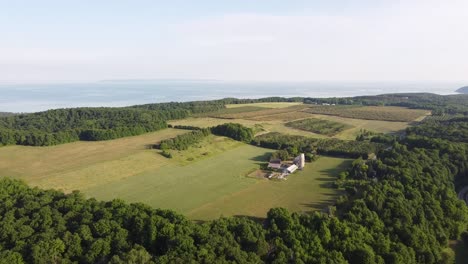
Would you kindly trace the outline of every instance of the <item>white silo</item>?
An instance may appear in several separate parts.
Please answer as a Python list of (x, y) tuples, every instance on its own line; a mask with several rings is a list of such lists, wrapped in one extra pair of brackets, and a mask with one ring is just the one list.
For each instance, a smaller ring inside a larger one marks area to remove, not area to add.
[(305, 164), (305, 154), (303, 153), (300, 154), (299, 165), (298, 164), (299, 169), (303, 170), (302, 169), (304, 168)]

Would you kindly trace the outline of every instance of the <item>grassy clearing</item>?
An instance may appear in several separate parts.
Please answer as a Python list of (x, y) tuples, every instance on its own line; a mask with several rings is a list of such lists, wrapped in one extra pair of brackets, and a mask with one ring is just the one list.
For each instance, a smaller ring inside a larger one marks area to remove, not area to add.
[(287, 208), (292, 211), (306, 213), (317, 210), (320, 210), (334, 202), (339, 194), (338, 190), (331, 188), (332, 183), (340, 171), (344, 170), (349, 166), (351, 161), (342, 159), (326, 157), (322, 157), (317, 161), (306, 165), (304, 170), (289, 176), (287, 180), (283, 181), (273, 181), (265, 179), (253, 179), (249, 178), (244, 180), (252, 182), (249, 186), (238, 191), (220, 197), (216, 200), (194, 209), (188, 212), (188, 216), (193, 219), (202, 220), (211, 219), (224, 216), (240, 215), (258, 217), (265, 217), (269, 209), (273, 207), (282, 207)]
[(351, 106), (343, 106), (341, 105), (333, 106), (313, 105), (308, 108), (309, 109), (303, 110), (309, 113), (316, 114), (330, 115), (351, 118), (359, 119), (378, 120), (386, 121), (409, 122), (413, 121), (421, 117), (429, 114), (428, 110), (411, 109), (400, 107), (376, 106), (365, 106), (361, 107)]
[[(143, 202), (161, 208), (172, 209), (182, 213), (186, 213), (229, 194), (237, 192), (254, 183), (251, 179), (244, 177), (246, 173), (259, 166), (258, 163), (265, 160), (271, 151), (235, 142), (240, 145), (212, 156), (182, 165), (178, 164), (177, 160), (171, 160), (169, 165), (145, 172), (133, 177), (119, 180), (112, 183), (84, 190), (88, 196), (106, 200), (114, 198), (121, 198), (131, 202)], [(194, 149), (200, 153), (216, 149), (211, 144), (201, 149)]]
[(241, 113), (258, 111), (266, 109), (264, 107), (252, 106), (241, 106), (239, 107), (227, 108), (217, 111), (213, 112), (196, 114), (195, 117), (220, 117), (227, 114), (237, 114)]
[(264, 116), (268, 116), (278, 114), (293, 113), (298, 111), (307, 109), (308, 107), (309, 106), (303, 104), (297, 105), (297, 104), (292, 106), (281, 108), (267, 109), (259, 111), (231, 114), (221, 115), (220, 117), (224, 118), (233, 119), (253, 119), (258, 118)]
[(8, 146), (0, 148), (0, 176), (19, 178), (34, 186), (62, 189), (67, 192), (76, 189), (83, 189), (112, 181), (116, 179), (129, 177), (146, 170), (165, 165), (168, 161), (159, 155), (155, 155), (154, 151), (147, 149), (147, 145), (156, 143), (161, 140), (173, 137), (188, 132), (183, 130), (167, 129), (143, 135), (107, 141), (93, 142), (77, 142), (49, 147)]
[(289, 122), (285, 124), (286, 126), (306, 131), (308, 131), (329, 136), (333, 136), (347, 129), (353, 128), (352, 126), (347, 124), (326, 120), (313, 118), (308, 118), (310, 119), (305, 119)]
[(258, 103), (242, 104), (229, 104), (225, 106), (228, 108), (233, 108), (252, 107), (250, 106), (265, 108), (284, 108), (292, 106), (301, 105), (303, 105), (303, 103), (299, 102), (266, 102), (262, 103)]
[(342, 132), (334, 136), (334, 137), (347, 140), (354, 140), (359, 133), (360, 130), (363, 129), (380, 133), (394, 133), (406, 129), (410, 124), (410, 122), (395, 122), (376, 120), (368, 120), (347, 118), (335, 116), (325, 115), (312, 115), (313, 118), (323, 119), (335, 122), (343, 123), (348, 125), (353, 126), (353, 128), (345, 130)]

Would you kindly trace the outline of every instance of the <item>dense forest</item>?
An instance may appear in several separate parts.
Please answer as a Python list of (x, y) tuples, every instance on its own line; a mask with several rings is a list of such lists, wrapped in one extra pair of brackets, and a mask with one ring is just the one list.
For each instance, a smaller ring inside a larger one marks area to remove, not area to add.
[(275, 132), (271, 132), (269, 133), (260, 135), (254, 138), (252, 142), (255, 145), (267, 148), (281, 150), (288, 150), (291, 156), (297, 155), (297, 153), (307, 153), (316, 152), (317, 154), (355, 158), (362, 157), (367, 158), (369, 154), (379, 152), (385, 148), (385, 144), (367, 141), (351, 141), (336, 139), (334, 138), (322, 139), (293, 135), (287, 135)]
[(71, 142), (80, 140), (91, 141), (106, 140), (129, 136), (137, 135), (161, 129), (167, 127), (167, 120), (179, 119), (187, 117), (193, 113), (208, 111), (212, 111), (213, 108), (222, 107), (217, 103), (173, 103), (150, 105), (146, 105), (139, 107), (117, 108), (86, 108), (60, 109), (30, 114), (21, 114), (13, 116), (4, 117), (0, 117), (0, 145), (9, 145), (13, 144), (37, 146), (47, 146)]
[(211, 132), (216, 135), (229, 137), (236, 140), (241, 141), (248, 143), (250, 143), (254, 136), (254, 133), (252, 129), (236, 123), (228, 123), (220, 125), (211, 128)]
[(285, 124), (286, 126), (291, 127), (302, 130), (325, 135), (329, 136), (333, 136), (347, 129), (353, 128), (352, 126), (347, 124), (326, 120), (314, 118), (304, 119), (300, 120), (292, 121)]
[(185, 150), (189, 148), (191, 146), (199, 142), (204, 138), (211, 134), (211, 131), (208, 129), (197, 129), (189, 133), (176, 136), (175, 138), (163, 140), (159, 143), (159, 148), (162, 150), (170, 150), (168, 149), (177, 150)]
[[(406, 131), (409, 136), (415, 134), (433, 138), (438, 137), (452, 141), (457, 142), (461, 142), (468, 143), (468, 117), (461, 118), (454, 118), (446, 120), (430, 120), (423, 122), (417, 126), (407, 128)], [(444, 128), (444, 132), (442, 135), (439, 130), (442, 125)]]
[[(244, 217), (223, 218), (203, 223), (194, 223), (171, 211), (154, 209), (142, 204), (128, 204), (120, 200), (101, 202), (91, 199), (86, 199), (78, 191), (67, 195), (57, 191), (31, 188), (16, 180), (0, 179), (0, 263), (331, 263), (349, 263), (353, 264), (384, 263), (453, 263), (454, 253), (448, 247), (448, 240), (468, 237), (468, 208), (456, 195), (454, 180), (468, 178), (468, 148), (466, 143), (451, 141), (445, 137), (447, 125), (434, 123), (434, 133), (428, 137), (415, 130), (405, 138), (395, 140), (391, 147), (377, 152), (377, 160), (357, 159), (349, 170), (343, 173), (335, 185), (347, 191), (326, 213), (298, 214), (279, 208), (272, 208), (261, 222)], [(301, 138), (290, 138), (286, 141), (270, 134), (270, 141), (280, 148), (291, 146), (285, 143), (294, 139), (293, 147), (305, 148), (314, 143)]]

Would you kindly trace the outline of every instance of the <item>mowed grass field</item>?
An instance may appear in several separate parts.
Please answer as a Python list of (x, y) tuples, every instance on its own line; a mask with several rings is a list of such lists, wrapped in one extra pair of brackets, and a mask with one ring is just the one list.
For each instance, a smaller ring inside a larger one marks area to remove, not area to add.
[(0, 148), (0, 177), (11, 177), (21, 179), (34, 186), (59, 189), (68, 192), (77, 189), (81, 190), (114, 181), (114, 180), (133, 176), (144, 171), (157, 168), (168, 163), (167, 159), (157, 154), (153, 150), (147, 149), (147, 145), (156, 143), (163, 139), (170, 138), (189, 131), (171, 129), (163, 130), (134, 137), (130, 137), (107, 141), (93, 142), (77, 142), (49, 147), (8, 146)]
[(247, 187), (240, 190), (223, 196), (209, 203), (186, 212), (188, 216), (193, 219), (203, 220), (216, 218), (220, 216), (243, 215), (243, 216), (264, 217), (270, 208), (275, 207), (283, 207), (292, 211), (306, 213), (313, 211), (320, 210), (335, 202), (340, 193), (337, 189), (332, 188), (332, 183), (340, 172), (347, 169), (351, 165), (351, 160), (327, 157), (322, 157), (312, 163), (307, 163), (304, 170), (291, 175), (285, 180), (275, 181), (275, 180), (243, 178), (250, 183)]
[(313, 164), (308, 164), (306, 170), (290, 176), (289, 180), (280, 182), (245, 177), (266, 161), (273, 150), (255, 147), (223, 137), (209, 136), (203, 141), (185, 151), (172, 151), (174, 159), (167, 159), (159, 154), (159, 150), (149, 149), (148, 145), (189, 131), (170, 129), (160, 131), (139, 136), (99, 142), (78, 142), (50, 147), (36, 147), (12, 146), (0, 148), (0, 176), (22, 179), (32, 186), (59, 189), (68, 192), (79, 190), (89, 197), (105, 200), (117, 198), (132, 202), (144, 202), (154, 207), (174, 210), (196, 220), (214, 219), (220, 216), (243, 215), (258, 217), (265, 217), (270, 207), (282, 206), (294, 211), (306, 212), (320, 209), (333, 200), (338, 191), (329, 187), (329, 183), (349, 164), (348, 160), (323, 157)]

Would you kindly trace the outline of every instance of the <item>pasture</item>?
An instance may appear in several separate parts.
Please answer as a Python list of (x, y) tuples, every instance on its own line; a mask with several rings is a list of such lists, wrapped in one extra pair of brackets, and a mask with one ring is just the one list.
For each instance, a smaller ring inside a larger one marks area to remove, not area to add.
[(154, 150), (147, 149), (147, 145), (153, 144), (163, 139), (170, 138), (189, 131), (173, 129), (166, 129), (159, 131), (138, 136), (122, 138), (108, 141), (90, 142), (77, 142), (48, 147), (10, 146), (0, 148), (0, 176), (11, 177), (24, 180), (30, 185), (39, 187), (60, 189), (67, 192), (77, 189), (81, 190), (123, 178), (127, 178), (144, 171), (166, 165), (168, 161), (164, 157), (155, 154)]
[(33, 186), (58, 189), (68, 192), (79, 190), (89, 197), (105, 200), (119, 198), (131, 202), (143, 202), (155, 207), (169, 209), (182, 213), (195, 220), (204, 220), (216, 218), (222, 215), (245, 215), (264, 218), (269, 208), (279, 206), (285, 207), (293, 211), (306, 212), (319, 209), (335, 199), (336, 190), (330, 188), (329, 183), (349, 164), (347, 160), (323, 157), (316, 162), (308, 165), (304, 171), (291, 175), (288, 180), (279, 182), (247, 177), (249, 173), (256, 169), (267, 160), (272, 150), (255, 147), (223, 137), (209, 136), (199, 143), (183, 151), (170, 150), (175, 158), (167, 159), (160, 155), (159, 150), (149, 149), (148, 146), (166, 138), (188, 132), (183, 130), (167, 129), (139, 136), (99, 142), (78, 142), (50, 147), (9, 146), (0, 148), (0, 176), (11, 177), (21, 179)]
[(337, 122), (327, 120), (312, 118), (307, 119), (303, 119), (290, 122), (286, 123), (286, 126), (306, 131), (308, 131), (329, 136), (333, 136), (347, 129), (353, 128), (351, 127), (353, 126)]
[(304, 170), (288, 176), (287, 180), (282, 180), (278, 181), (263, 179), (244, 178), (243, 180), (251, 183), (248, 186), (236, 192), (230, 193), (202, 206), (188, 211), (187, 214), (190, 218), (200, 220), (213, 219), (222, 216), (240, 215), (258, 217), (264, 217), (270, 208), (275, 207), (283, 207), (295, 212), (307, 213), (313, 211), (320, 210), (335, 202), (340, 193), (337, 189), (332, 188), (332, 183), (340, 172), (348, 168), (351, 164), (351, 160), (327, 157), (321, 157), (317, 161), (307, 164)]

